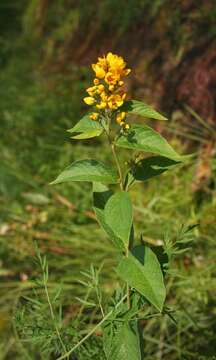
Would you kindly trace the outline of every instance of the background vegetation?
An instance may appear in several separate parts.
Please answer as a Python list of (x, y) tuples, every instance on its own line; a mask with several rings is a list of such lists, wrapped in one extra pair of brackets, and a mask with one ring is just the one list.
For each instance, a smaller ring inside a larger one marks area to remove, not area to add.
[[(78, 281), (87, 278), (81, 271), (90, 271), (94, 281), (96, 274), (90, 267), (91, 263), (97, 268), (103, 262), (99, 279), (104, 301), (111, 295), (119, 282), (111, 268), (115, 262), (112, 247), (97, 225), (91, 209), (90, 185), (69, 184), (65, 186), (49, 187), (50, 183), (64, 166), (76, 158), (94, 155), (109, 162), (111, 158), (103, 140), (85, 141), (81, 145), (70, 140), (66, 130), (79, 120), (86, 108), (81, 99), (92, 76), (88, 65), (101, 53), (112, 50), (125, 57), (134, 71), (127, 85), (130, 95), (152, 104), (169, 116), (170, 120), (167, 132), (173, 145), (181, 152), (191, 152), (195, 155), (191, 161), (171, 174), (166, 173), (150, 185), (146, 182), (133, 192), (137, 225), (145, 240), (153, 245), (160, 245), (164, 239), (170, 244), (180, 244), (180, 248), (189, 247), (187, 251), (181, 251), (174, 247), (173, 272), (169, 275), (167, 304), (172, 311), (176, 324), (167, 316), (148, 317), (143, 320), (145, 347), (145, 359), (213, 359), (215, 354), (216, 331), (215, 272), (216, 189), (215, 184), (216, 167), (215, 148), (216, 131), (215, 118), (215, 100), (216, 70), (215, 64), (216, 8), (214, 1), (124, 0), (85, 1), (61, 0), (15, 0), (0, 2), (0, 127), (1, 131), (0, 144), (1, 155), (0, 172), (0, 359), (56, 359), (61, 347), (55, 334), (42, 282), (40, 265), (35, 262), (35, 241), (42, 255), (46, 255), (49, 268), (48, 288), (54, 309), (58, 315), (62, 326), (62, 336), (68, 349), (78, 341), (100, 317), (98, 309), (82, 303), (77, 298), (84, 298), (89, 290)], [(104, 359), (101, 335), (98, 331), (77, 353), (73, 359)], [(95, 302), (94, 288), (87, 301)], [(188, 226), (200, 225), (187, 232)], [(165, 131), (156, 123), (157, 130)], [(125, 156), (122, 152), (122, 162)]]

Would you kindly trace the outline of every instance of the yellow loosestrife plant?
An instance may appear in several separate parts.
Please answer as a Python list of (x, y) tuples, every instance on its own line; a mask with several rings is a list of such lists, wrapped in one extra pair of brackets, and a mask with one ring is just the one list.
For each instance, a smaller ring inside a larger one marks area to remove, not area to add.
[[(59, 358), (59, 360), (66, 358), (72, 353), (100, 326), (103, 330), (104, 351), (107, 360), (143, 360), (142, 343), (139, 328), (139, 313), (144, 307), (152, 305), (159, 312), (163, 312), (166, 293), (162, 266), (153, 250), (141, 240), (140, 244), (134, 246), (135, 235), (133, 225), (133, 208), (129, 192), (130, 188), (138, 182), (148, 180), (155, 176), (158, 176), (183, 160), (162, 136), (150, 127), (144, 124), (131, 124), (127, 121), (130, 115), (139, 115), (145, 118), (160, 120), (167, 120), (165, 117), (141, 101), (133, 100), (128, 101), (124, 86), (124, 80), (131, 72), (122, 57), (109, 52), (106, 56), (99, 57), (97, 62), (91, 66), (95, 74), (92, 86), (86, 89), (87, 95), (83, 100), (91, 108), (91, 112), (85, 115), (70, 131), (72, 139), (88, 139), (105, 134), (113, 159), (114, 168), (93, 159), (84, 159), (76, 161), (67, 167), (52, 184), (57, 184), (72, 181), (82, 181), (93, 182), (93, 207), (98, 222), (116, 248), (119, 258), (119, 263), (115, 271), (125, 284), (121, 291), (121, 298), (116, 300), (115, 304), (107, 314), (102, 314), (102, 320), (80, 342)], [(124, 172), (117, 153), (119, 148), (124, 148), (134, 151), (152, 153), (149, 157), (136, 156), (127, 162), (128, 168)], [(117, 190), (114, 194), (110, 187), (112, 183)]]

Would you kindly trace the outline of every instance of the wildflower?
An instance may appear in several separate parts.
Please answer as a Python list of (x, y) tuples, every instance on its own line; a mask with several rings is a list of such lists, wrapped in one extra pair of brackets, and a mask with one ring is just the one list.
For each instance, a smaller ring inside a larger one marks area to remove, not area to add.
[[(83, 99), (86, 104), (91, 106), (94, 105), (96, 109), (100, 110), (98, 114), (93, 112), (89, 117), (93, 120), (97, 120), (101, 110), (103, 115), (103, 110), (116, 110), (120, 108), (123, 104), (126, 98), (126, 94), (121, 88), (124, 84), (122, 78), (128, 75), (131, 70), (126, 67), (126, 63), (122, 57), (110, 52), (106, 56), (98, 57), (97, 63), (92, 64), (92, 68), (95, 73), (95, 77), (93, 81), (93, 85), (86, 89), (88, 96)], [(124, 111), (117, 114), (116, 119), (117, 123), (121, 125), (125, 130), (129, 125), (125, 124), (124, 120), (126, 115)]]
[(92, 67), (95, 73), (97, 78), (101, 79), (105, 78), (105, 82), (108, 84), (112, 84), (115, 85), (118, 80), (119, 82), (121, 77), (126, 76), (130, 73), (131, 69), (126, 69), (126, 64), (122, 57), (111, 53), (112, 52), (109, 52), (106, 57), (100, 57), (98, 58), (98, 62), (96, 64), (92, 64)]
[(106, 92), (105, 90), (101, 92), (100, 95), (100, 96), (102, 100), (107, 102), (109, 96)]
[(130, 72), (131, 71), (130, 69), (126, 69), (126, 64), (124, 60), (121, 56), (116, 55), (109, 52), (106, 58), (109, 65), (109, 71), (114, 74), (116, 78), (120, 79), (120, 77), (127, 76)]
[(116, 109), (123, 105), (124, 100), (125, 96), (124, 95), (122, 96), (119, 94), (115, 94), (111, 95), (108, 99), (108, 105), (110, 109)]
[(127, 130), (130, 128), (130, 125), (125, 123), (124, 124), (124, 129)]
[(103, 84), (99, 84), (97, 87), (98, 93), (100, 93), (104, 92), (104, 85)]
[(106, 73), (104, 69), (98, 64), (93, 64), (92, 67), (95, 72), (97, 78), (102, 79), (105, 77)]
[(99, 85), (99, 79), (95, 78), (93, 82), (94, 82), (94, 85)]
[(110, 69), (119, 70), (117, 71), (125, 69), (126, 65), (126, 64), (122, 57), (111, 53), (110, 51), (109, 53), (108, 53), (106, 58), (109, 65), (109, 66)]
[(107, 57), (103, 56), (104, 57), (98, 57), (98, 63), (97, 64), (102, 67), (106, 72), (107, 70), (108, 65), (107, 61)]
[(91, 97), (95, 95), (93, 94), (95, 94), (97, 90), (97, 86), (92, 86), (94, 87), (90, 87), (86, 89), (86, 91)]
[(110, 92), (114, 91), (114, 87), (115, 89), (114, 85), (109, 85), (109, 90)]
[(95, 103), (95, 99), (93, 97), (89, 96), (90, 97), (86, 97), (83, 99), (86, 104), (89, 105), (93, 105)]
[(95, 121), (98, 120), (99, 114), (100, 113), (93, 112), (90, 116), (91, 119)]
[(120, 75), (116, 72), (113, 71), (112, 73), (111, 71), (109, 72), (105, 75), (105, 82), (109, 85), (115, 85), (119, 79), (120, 77)]
[(126, 115), (126, 113), (124, 112), (120, 112), (119, 114), (118, 112), (116, 119), (117, 123), (119, 123), (119, 124), (125, 119)]
[(126, 112), (121, 112), (117, 114), (116, 119), (117, 123), (125, 130), (128, 130), (130, 126), (125, 122)]
[(107, 103), (103, 101), (100, 102), (100, 103), (96, 105), (97, 108), (101, 110), (106, 108), (107, 107)]
[(129, 124), (125, 123), (125, 121), (121, 121), (120, 124), (120, 125), (124, 130), (128, 130), (130, 128)]

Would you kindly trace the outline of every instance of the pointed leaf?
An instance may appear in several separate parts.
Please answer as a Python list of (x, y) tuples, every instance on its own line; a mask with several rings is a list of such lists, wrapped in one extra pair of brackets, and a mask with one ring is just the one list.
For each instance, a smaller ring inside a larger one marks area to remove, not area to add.
[(137, 320), (133, 320), (129, 321), (125, 321), (115, 322), (115, 326), (111, 322), (104, 330), (104, 350), (107, 360), (142, 360), (143, 358), (141, 354), (140, 342), (140, 338), (138, 328), (138, 324)]
[(103, 132), (103, 128), (99, 122), (94, 120), (90, 119), (89, 115), (86, 115), (72, 128), (67, 131), (72, 134), (71, 138), (74, 139), (87, 139), (95, 137), (101, 135)]
[(113, 195), (113, 192), (105, 185), (101, 183), (97, 182), (93, 182), (93, 205), (98, 208), (100, 209), (104, 209), (105, 206), (110, 197)]
[(159, 261), (154, 253), (148, 246), (141, 245), (134, 248), (128, 257), (123, 257), (119, 264), (117, 268), (117, 272), (122, 279), (127, 282), (130, 286), (134, 288), (141, 294), (153, 305), (160, 311), (162, 311), (166, 293), (163, 278), (163, 276)]
[(113, 194), (105, 185), (98, 183), (93, 183), (93, 208), (97, 219), (99, 224), (101, 227), (106, 233), (115, 246), (119, 249), (122, 250), (124, 249), (124, 245), (121, 239), (119, 239), (108, 225), (105, 220), (104, 208), (108, 200), (112, 195)]
[(161, 135), (150, 127), (146, 125), (133, 125), (128, 132), (120, 135), (115, 144), (120, 147), (141, 151), (149, 152), (157, 154), (177, 161), (181, 161), (181, 157), (176, 152)]
[(117, 193), (110, 197), (106, 204), (105, 209), (105, 220), (108, 225), (112, 230), (115, 235), (116, 236), (121, 239), (126, 246), (128, 245), (132, 229), (132, 223), (133, 219), (132, 206), (130, 198), (127, 192), (122, 191)]
[(56, 180), (50, 184), (57, 184), (65, 182), (74, 181), (100, 182), (105, 183), (110, 183), (110, 184), (118, 182), (118, 176), (114, 171), (103, 164), (95, 160), (91, 159), (87, 159), (83, 160), (80, 160), (73, 163), (69, 166), (58, 176)]
[(125, 102), (121, 109), (124, 111), (137, 115), (139, 115), (147, 118), (159, 120), (168, 120), (168, 119), (158, 112), (148, 105), (141, 101), (134, 100), (130, 100), (130, 101)]
[(133, 180), (140, 181), (145, 181), (153, 177), (158, 176), (169, 169), (175, 167), (178, 163), (179, 165), (180, 161), (176, 161), (160, 156), (153, 156), (140, 160), (130, 171), (130, 175), (132, 176)]

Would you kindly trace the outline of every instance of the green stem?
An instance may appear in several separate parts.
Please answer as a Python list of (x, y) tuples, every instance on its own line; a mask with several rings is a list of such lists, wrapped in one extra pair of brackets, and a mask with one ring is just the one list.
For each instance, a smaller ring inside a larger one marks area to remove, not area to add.
[[(121, 168), (116, 151), (115, 146), (115, 145), (112, 140), (110, 134), (110, 129), (111, 119), (108, 115), (107, 117), (108, 127), (108, 131), (105, 129), (109, 143), (110, 144), (114, 160), (116, 164), (117, 169), (119, 174), (120, 183), (120, 187), (123, 192), (124, 189), (124, 183), (123, 176)], [(128, 282), (126, 286), (127, 286), (126, 295), (128, 308), (129, 310), (131, 306), (130, 301), (130, 288)], [(126, 255), (128, 258), (130, 247), (130, 241), (129, 244), (126, 250)]]
[(50, 299), (47, 285), (45, 279), (44, 280), (44, 285), (45, 293), (47, 298), (48, 306), (49, 304), (50, 313), (54, 326), (55, 330), (62, 347), (64, 352), (66, 353), (66, 351), (67, 351), (60, 334), (58, 327), (56, 323), (56, 321), (52, 305)]
[[(76, 322), (78, 322), (82, 314), (85, 307), (85, 304), (83, 303), (80, 308), (80, 309), (76, 318)], [(93, 289), (89, 288), (88, 289), (84, 299), (84, 302), (88, 301), (88, 299), (92, 290)]]
[(101, 300), (101, 297), (97, 286), (96, 288), (95, 291), (96, 289), (96, 294), (99, 306), (102, 316), (103, 318), (104, 316), (104, 312)]
[[(110, 119), (108, 119), (109, 126), (107, 134), (108, 140), (111, 146), (111, 148), (113, 155), (114, 161), (115, 159), (116, 166), (118, 170), (120, 182), (120, 187), (123, 192), (124, 188), (124, 183), (123, 176), (121, 168), (116, 151), (115, 146), (115, 145), (112, 141), (111, 137), (110, 136)], [(132, 308), (131, 307), (130, 300), (130, 287), (128, 283), (126, 285), (127, 289), (126, 290), (126, 294), (128, 309)], [(126, 257), (128, 257), (130, 248), (130, 241), (126, 250)]]
[(107, 114), (105, 114), (105, 117), (107, 121), (108, 127), (108, 129), (107, 129), (104, 127), (105, 132), (107, 136), (109, 143), (110, 144), (113, 156), (118, 172), (120, 181), (120, 186), (121, 190), (124, 190), (124, 187), (123, 176), (121, 168), (117, 155), (115, 148), (115, 146), (110, 135), (110, 130), (111, 120), (112, 120), (110, 116)]
[[(127, 301), (128, 309), (132, 308), (131, 307), (130, 298), (130, 287), (128, 283), (126, 285), (126, 291)], [(126, 257), (130, 256), (129, 255), (129, 245), (128, 248), (126, 250)]]
[(114, 311), (119, 307), (121, 303), (125, 300), (126, 296), (126, 294), (116, 305), (114, 309), (112, 310), (106, 315), (104, 317), (89, 333), (85, 336), (71, 349), (65, 354), (57, 359), (58, 360), (62, 360), (66, 358), (67, 357), (79, 347), (84, 342), (92, 335), (93, 335), (96, 330), (106, 321), (113, 312)]
[[(43, 261), (38, 247), (36, 242), (36, 253), (41, 267), (42, 273), (43, 284), (46, 296), (50, 311), (51, 319), (52, 319), (54, 328), (60, 343), (65, 354), (67, 350), (61, 337), (58, 326), (57, 325), (54, 312), (50, 298), (47, 284), (48, 278), (48, 267), (46, 262), (46, 258), (44, 258), (44, 261)], [(67, 355), (66, 358), (68, 358)]]
[(111, 147), (114, 159), (118, 170), (120, 181), (120, 187), (122, 191), (124, 189), (123, 178), (123, 177), (120, 165), (115, 149), (115, 145), (111, 142)]

